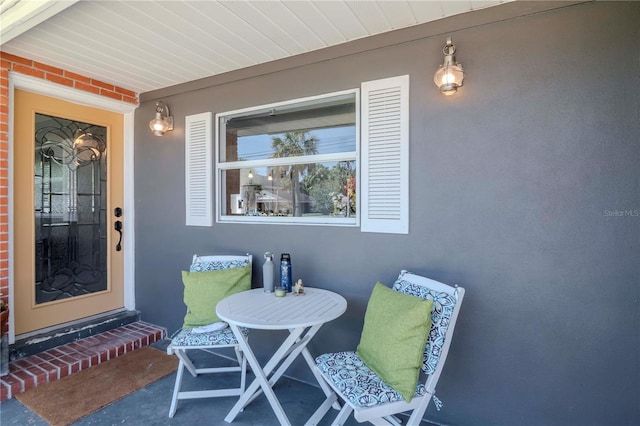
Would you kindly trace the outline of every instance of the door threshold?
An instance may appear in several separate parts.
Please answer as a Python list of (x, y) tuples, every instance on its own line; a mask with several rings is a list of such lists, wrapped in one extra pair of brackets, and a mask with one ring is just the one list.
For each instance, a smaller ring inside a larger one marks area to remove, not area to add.
[(10, 346), (9, 352), (11, 361), (12, 361), (42, 352), (52, 348), (100, 333), (114, 329), (140, 320), (140, 312), (133, 310), (120, 309), (93, 316), (24, 334), (17, 336), (14, 344)]

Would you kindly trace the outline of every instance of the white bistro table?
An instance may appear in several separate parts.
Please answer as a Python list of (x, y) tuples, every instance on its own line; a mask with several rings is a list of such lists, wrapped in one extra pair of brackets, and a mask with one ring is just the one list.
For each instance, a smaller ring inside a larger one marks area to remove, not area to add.
[[(291, 425), (272, 388), (286, 370), (298, 355), (302, 354), (325, 394), (330, 395), (331, 391), (315, 370), (313, 358), (306, 346), (323, 324), (339, 317), (346, 311), (347, 303), (343, 297), (333, 292), (322, 289), (305, 287), (303, 296), (289, 293), (284, 297), (277, 297), (272, 293), (266, 293), (260, 288), (234, 294), (220, 301), (215, 308), (219, 318), (228, 323), (235, 335), (256, 377), (225, 418), (225, 422), (232, 422), (241, 410), (263, 391), (280, 423), (284, 425)], [(288, 330), (290, 334), (266, 364), (261, 367), (240, 327), (268, 330)]]

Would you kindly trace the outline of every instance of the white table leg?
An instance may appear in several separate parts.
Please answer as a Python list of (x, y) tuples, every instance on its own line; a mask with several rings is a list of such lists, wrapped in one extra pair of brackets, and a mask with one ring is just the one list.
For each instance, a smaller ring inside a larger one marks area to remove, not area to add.
[[(321, 374), (316, 367), (314, 358), (310, 353), (306, 347), (303, 351), (303, 356), (308, 365), (326, 396), (329, 398), (333, 395), (335, 397), (335, 392), (331, 388), (325, 381)], [(339, 410), (342, 408), (339, 402), (336, 400), (332, 405), (333, 409)]]
[(287, 338), (268, 362), (263, 369), (249, 346), (247, 341), (237, 325), (230, 324), (231, 327), (256, 377), (225, 418), (225, 421), (229, 423), (233, 421), (238, 414), (246, 405), (257, 390), (261, 388), (268, 400), (278, 419), (282, 425), (290, 425), (289, 421), (274, 393), (267, 377), (273, 370), (289, 350), (290, 347), (294, 345), (304, 330), (304, 328), (295, 329)]
[[(269, 378), (269, 384), (272, 388), (299, 354), (306, 352), (312, 360), (311, 356), (306, 346), (317, 332), (321, 326), (321, 324), (310, 327), (306, 334), (295, 342), (282, 357), (286, 356), (287, 358), (282, 362), (277, 371)], [(258, 389), (246, 403), (245, 406), (252, 402), (257, 397), (261, 394)], [(299, 329), (290, 329), (289, 332), (299, 334)]]
[[(270, 383), (272, 386), (275, 384), (301, 352), (308, 354), (309, 358), (311, 355), (306, 346), (311, 340), (323, 324), (318, 324), (309, 328), (308, 332), (304, 336), (299, 342), (299, 346), (292, 350), (288, 355), (284, 362), (280, 366), (276, 372), (272, 375), (270, 379)], [(291, 329), (289, 333), (293, 333), (297, 331), (297, 329)], [(312, 368), (312, 364), (307, 363)]]

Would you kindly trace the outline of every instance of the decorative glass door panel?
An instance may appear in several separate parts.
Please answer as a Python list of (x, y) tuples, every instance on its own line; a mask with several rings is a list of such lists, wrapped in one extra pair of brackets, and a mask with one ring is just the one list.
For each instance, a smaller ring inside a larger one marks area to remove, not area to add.
[(124, 308), (123, 251), (117, 248), (123, 221), (127, 218), (123, 203), (123, 114), (76, 104), (20, 90), (14, 90), (14, 184), (13, 199), (14, 305), (15, 334), (19, 336)]
[(107, 248), (106, 244), (107, 226), (106, 216), (107, 198), (107, 182), (106, 127), (36, 113), (34, 182), (35, 186), (35, 229), (36, 245), (35, 268), (36, 273), (35, 300), (36, 304), (107, 290)]

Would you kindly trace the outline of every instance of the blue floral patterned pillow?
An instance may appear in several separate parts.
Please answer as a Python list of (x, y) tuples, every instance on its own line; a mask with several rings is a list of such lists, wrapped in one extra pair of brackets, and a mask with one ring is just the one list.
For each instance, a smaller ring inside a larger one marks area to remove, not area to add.
[(246, 266), (249, 262), (245, 259), (241, 260), (225, 260), (203, 261), (197, 261), (191, 264), (190, 268), (190, 272), (198, 272), (227, 269), (231, 268), (242, 267)]
[(404, 279), (404, 274), (400, 274), (393, 286), (394, 290), (419, 297), (428, 300), (433, 300), (433, 308), (431, 316), (431, 327), (425, 348), (423, 360), (423, 371), (427, 374), (431, 374), (435, 372), (438, 360), (443, 346), (445, 342), (445, 336), (456, 302), (456, 298), (446, 293), (435, 291), (413, 283)]

